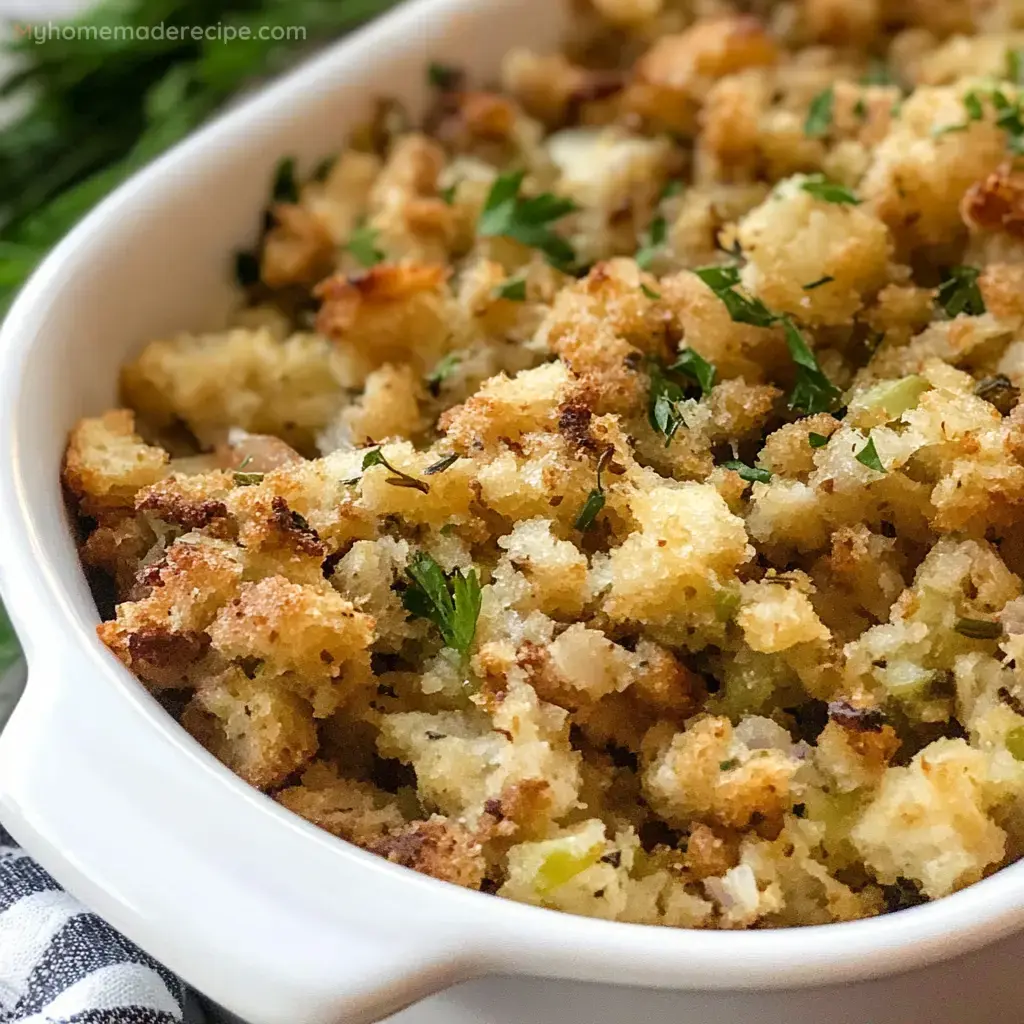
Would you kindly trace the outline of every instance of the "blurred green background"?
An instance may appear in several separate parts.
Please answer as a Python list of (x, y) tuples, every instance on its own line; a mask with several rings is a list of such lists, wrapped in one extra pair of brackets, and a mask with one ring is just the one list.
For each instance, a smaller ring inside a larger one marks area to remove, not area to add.
[[(6, 113), (0, 136), (0, 317), (43, 256), (87, 211), (131, 174), (192, 131), (235, 96), (289, 67), (317, 48), (394, 5), (397, 0), (103, 0), (75, 18), (56, 23), (40, 17), (29, 33), (24, 22), (5, 24), (0, 59), (6, 72), (0, 94)], [(162, 33), (164, 38), (142, 40), (126, 31), (62, 33), (62, 27), (153, 27), (161, 24), (181, 29), (222, 25), (234, 29), (248, 29), (250, 38), (175, 38), (186, 33)], [(16, 659), (18, 648), (6, 615), (0, 607), (0, 670)], [(299, 27), (305, 38), (282, 42), (259, 38), (261, 27), (282, 28)]]

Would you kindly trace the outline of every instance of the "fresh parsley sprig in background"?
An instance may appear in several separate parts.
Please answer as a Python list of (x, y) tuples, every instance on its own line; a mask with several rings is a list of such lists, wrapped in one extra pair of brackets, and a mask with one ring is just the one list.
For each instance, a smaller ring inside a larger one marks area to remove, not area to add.
[[(211, 26), (218, 24), (251, 29), (251, 39), (188, 39), (90, 38), (84, 31), (69, 39), (54, 33), (42, 44), (31, 37), (16, 39), (3, 46), (16, 70), (0, 90), (0, 95), (24, 111), (0, 133), (0, 313), (47, 252), (85, 213), (134, 172), (190, 133), (240, 90), (291, 65), (318, 43), (339, 35), (392, 6), (396, 0), (105, 0), (66, 24), (82, 27)], [(262, 27), (281, 28), (301, 25), (307, 33), (304, 41), (272, 41), (257, 38)]]

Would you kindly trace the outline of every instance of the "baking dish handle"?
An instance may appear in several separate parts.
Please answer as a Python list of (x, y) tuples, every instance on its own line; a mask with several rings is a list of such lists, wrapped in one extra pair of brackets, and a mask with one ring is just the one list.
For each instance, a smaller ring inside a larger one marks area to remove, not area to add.
[(32, 665), (27, 688), (0, 740), (0, 817), (14, 836), (65, 888), (186, 981), (251, 1024), (367, 1024), (480, 971), (460, 899), (472, 895), (405, 871), (339, 842), (302, 821), (238, 781), (165, 720), (163, 711), (145, 692), (129, 692), (134, 681), (118, 679), (119, 665), (54, 665), (48, 657)]

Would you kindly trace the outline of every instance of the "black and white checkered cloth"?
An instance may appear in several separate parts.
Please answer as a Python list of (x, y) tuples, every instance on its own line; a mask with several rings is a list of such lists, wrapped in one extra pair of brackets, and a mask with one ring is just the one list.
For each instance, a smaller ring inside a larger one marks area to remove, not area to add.
[(182, 982), (62, 890), (51, 877), (23, 853), (6, 831), (0, 826), (0, 1024), (198, 1024), (202, 1019)]

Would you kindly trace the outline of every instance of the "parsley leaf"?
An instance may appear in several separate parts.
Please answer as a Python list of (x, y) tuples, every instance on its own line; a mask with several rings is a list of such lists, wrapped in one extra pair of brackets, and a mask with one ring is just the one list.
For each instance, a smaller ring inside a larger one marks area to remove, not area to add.
[(598, 459), (596, 472), (597, 478), (596, 486), (589, 494), (575, 522), (575, 528), (583, 533), (593, 525), (597, 515), (603, 510), (606, 500), (602, 483), (602, 472), (614, 454), (614, 448), (609, 447), (604, 449)]
[(751, 467), (738, 460), (728, 460), (722, 464), (724, 468), (737, 472), (742, 479), (748, 482), (757, 482), (768, 483), (771, 479), (772, 474), (766, 470), (755, 467)]
[(739, 268), (733, 266), (721, 267), (713, 266), (695, 269), (695, 273), (716, 295), (726, 306), (732, 319), (737, 322), (750, 324), (754, 326), (768, 327), (774, 324), (779, 318), (774, 314), (758, 299), (747, 296), (736, 290), (740, 280)]
[(679, 404), (686, 398), (683, 389), (668, 377), (660, 365), (653, 362), (650, 367), (650, 383), (648, 413), (648, 418), (652, 428), (666, 437), (666, 447), (670, 444), (675, 434), (683, 423), (682, 415), (679, 410)]
[(804, 134), (810, 138), (821, 138), (828, 134), (833, 119), (834, 103), (834, 88), (830, 86), (812, 100), (806, 119), (804, 127)]
[(454, 374), (463, 357), (457, 352), (451, 352), (441, 358), (430, 373), (426, 376), (425, 381), (429, 391), (436, 397), (440, 391), (441, 384)]
[(439, 196), (446, 205), (453, 206), (458, 186), (457, 182), (439, 191)]
[(526, 282), (524, 277), (514, 277), (508, 279), (501, 284), (496, 286), (492, 291), (492, 297), (498, 299), (504, 299), (512, 301), (525, 301), (526, 297)]
[(460, 568), (446, 575), (440, 565), (426, 552), (418, 552), (412, 559), (406, 571), (412, 583), (402, 595), (403, 606), (415, 616), (427, 619), (438, 627), (447, 646), (458, 651), (464, 655), (468, 653), (474, 638), (481, 606), (481, 588), (475, 569), (471, 569), (467, 575)]
[(375, 229), (363, 225), (356, 228), (352, 233), (346, 247), (353, 257), (364, 267), (371, 267), (381, 262), (385, 257), (385, 253), (376, 247), (376, 241), (378, 233)]
[(801, 185), (802, 190), (816, 198), (826, 202), (837, 204), (859, 205), (861, 201), (851, 190), (842, 185), (829, 181), (822, 175), (814, 175), (808, 177)]
[(1006, 55), (1006, 72), (1005, 77), (1014, 84), (1019, 85), (1024, 85), (1024, 51), (1017, 49), (1008, 49)]
[(948, 278), (939, 286), (935, 299), (951, 319), (961, 314), (973, 316), (983, 315), (986, 311), (984, 300), (977, 283), (981, 270), (968, 266), (959, 266), (951, 269)]
[(808, 291), (816, 289), (835, 280), (834, 276), (826, 275), (819, 279), (802, 286), (803, 290)]
[(430, 489), (428, 484), (394, 467), (386, 460), (381, 449), (377, 447), (367, 452), (363, 460), (362, 466), (363, 472), (374, 466), (382, 466), (391, 472), (392, 476), (386, 479), (387, 483), (394, 486), (403, 487), (417, 490), (425, 494), (429, 493)]
[(809, 414), (831, 410), (841, 393), (821, 370), (815, 357), (799, 330), (788, 317), (783, 319), (786, 341), (791, 357), (796, 366), (796, 382), (789, 403), (790, 407), (799, 409)]
[(885, 473), (886, 471), (878, 455), (873, 438), (869, 436), (868, 441), (860, 451), (856, 453), (855, 457), (857, 461), (868, 468), (880, 473)]
[(276, 169), (272, 189), (273, 202), (295, 204), (299, 199), (299, 191), (295, 175), (295, 160), (292, 156), (281, 160)]
[(667, 222), (664, 216), (658, 214), (651, 222), (648, 228), (641, 236), (641, 246), (637, 251), (634, 258), (639, 267), (644, 270), (648, 269), (667, 239)]
[(319, 183), (326, 181), (334, 167), (338, 159), (337, 154), (326, 157), (316, 165), (310, 179)]
[(654, 301), (661, 299), (661, 294), (645, 284), (641, 284), (641, 291), (646, 297)]
[(550, 225), (578, 208), (572, 200), (549, 193), (526, 198), (519, 196), (525, 170), (498, 176), (491, 188), (478, 222), (478, 235), (485, 237), (506, 237), (542, 252), (550, 264), (565, 272), (570, 272), (576, 259), (575, 251), (567, 240), (553, 231)]
[(254, 486), (262, 483), (265, 474), (253, 472), (251, 473), (236, 471), (233, 475), (233, 480), (236, 485), (241, 487), (248, 486)]
[(693, 379), (699, 384), (702, 394), (708, 394), (714, 385), (717, 373), (715, 366), (706, 360), (697, 352), (693, 349), (688, 347), (679, 353), (677, 360), (668, 368), (668, 372), (675, 372), (683, 374)]
[(828, 444), (829, 440), (827, 436), (814, 432), (810, 432), (808, 435), (808, 440), (809, 446), (813, 449), (819, 449), (824, 447)]

